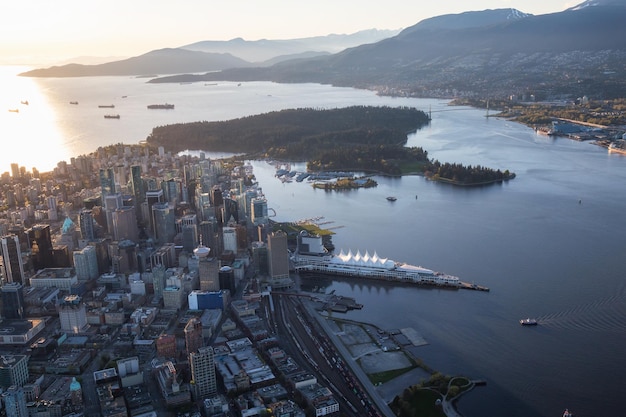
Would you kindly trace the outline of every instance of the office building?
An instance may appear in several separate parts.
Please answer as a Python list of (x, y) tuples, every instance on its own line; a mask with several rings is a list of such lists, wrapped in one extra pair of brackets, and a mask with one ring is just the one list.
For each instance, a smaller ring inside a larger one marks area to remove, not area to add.
[(207, 397), (214, 396), (217, 392), (217, 388), (215, 364), (213, 347), (202, 347), (196, 352), (189, 353), (189, 360), (193, 382), (195, 400), (199, 400)]
[(199, 319), (194, 317), (189, 320), (184, 328), (185, 342), (187, 353), (191, 353), (196, 352), (204, 345), (202, 328), (202, 324)]
[(161, 357), (170, 358), (177, 358), (176, 340), (176, 336), (173, 334), (162, 334), (156, 341), (156, 346), (157, 356)]
[(237, 231), (235, 227), (224, 227), (222, 231), (223, 251), (232, 251), (235, 255), (237, 252)]
[(57, 197), (55, 196), (50, 196), (46, 198), (48, 209), (48, 211), (47, 216), (50, 221), (58, 221), (57, 201)]
[(23, 386), (27, 381), (29, 377), (28, 364), (29, 357), (26, 355), (9, 355), (5, 354), (0, 356), (0, 389), (6, 389), (12, 386)]
[(184, 297), (185, 299), (185, 294), (183, 290), (180, 286), (176, 285), (167, 285), (163, 290), (163, 304), (164, 308), (168, 309), (172, 309), (179, 310), (183, 307)]
[(175, 226), (175, 220), (174, 211), (170, 209), (169, 203), (155, 203), (152, 207), (152, 223), (154, 226), (154, 237), (157, 242), (162, 243), (173, 242), (176, 233)]
[(193, 224), (183, 224), (181, 228), (182, 228), (182, 239), (183, 249), (191, 254), (198, 244), (198, 229), (196, 223)]
[(78, 334), (85, 330), (87, 326), (87, 318), (85, 305), (82, 302), (81, 297), (74, 295), (63, 297), (59, 304), (59, 317), (61, 326), (61, 330), (69, 333)]
[(217, 260), (208, 258), (201, 258), (198, 263), (199, 273), (200, 289), (204, 291), (217, 291), (220, 289), (219, 280), (219, 263)]
[(143, 219), (141, 213), (141, 204), (146, 200), (145, 188), (143, 180), (141, 177), (141, 166), (137, 165), (133, 165), (131, 168), (131, 185), (134, 202), (135, 212), (138, 224), (141, 223)]
[(119, 208), (112, 212), (112, 234), (114, 239), (118, 241), (125, 240), (127, 239), (135, 242), (139, 240), (139, 231), (137, 225), (137, 217), (135, 213), (135, 207), (129, 206), (126, 206)]
[(255, 226), (264, 225), (268, 224), (269, 220), (268, 214), (267, 201), (264, 197), (258, 197), (252, 199), (251, 204), (251, 218), (252, 222)]
[(113, 213), (118, 209), (123, 208), (123, 199), (121, 194), (117, 193), (103, 196), (103, 202), (105, 210), (106, 222), (107, 231), (111, 234), (113, 234)]
[(100, 169), (99, 173), (101, 189), (102, 200), (104, 201), (105, 197), (112, 194), (116, 193), (115, 181), (114, 176), (114, 172), (113, 168), (107, 168), (105, 169)]
[(268, 246), (269, 268), (270, 276), (272, 280), (289, 278), (289, 257), (287, 236), (285, 232), (279, 231), (280, 232), (273, 233), (268, 236)]
[(162, 265), (158, 265), (152, 268), (154, 294), (156, 299), (161, 299), (163, 296), (163, 291), (165, 287), (166, 281), (166, 268)]
[(46, 268), (51, 268), (55, 266), (52, 250), (53, 247), (51, 238), (50, 225), (36, 224), (27, 231), (33, 265), (34, 269), (38, 270)]
[(91, 241), (95, 239), (95, 233), (93, 213), (91, 209), (82, 209), (79, 213), (78, 217), (80, 230), (81, 238), (88, 241)]
[(0, 291), (2, 302), (2, 319), (25, 319), (25, 303), (22, 284), (15, 282), (10, 283), (6, 283), (0, 287)]
[(22, 387), (14, 386), (10, 386), (2, 395), (2, 400), (4, 404), (6, 415), (8, 417), (28, 417), (29, 415), (27, 407), (25, 395), (24, 391)]
[(254, 270), (257, 275), (265, 276), (269, 276), (269, 263), (267, 243), (260, 241), (255, 241), (251, 243), (253, 264)]
[(231, 294), (235, 294), (236, 290), (235, 279), (233, 268), (229, 266), (224, 266), (219, 269), (218, 277), (221, 290), (229, 290)]
[(20, 243), (17, 235), (9, 235), (1, 238), (1, 252), (3, 260), (3, 273), (5, 282), (12, 282), (24, 284), (24, 268), (22, 256), (20, 248)]
[(95, 246), (87, 246), (81, 250), (73, 252), (73, 261), (77, 279), (80, 281), (84, 281), (98, 278), (99, 274), (98, 265), (98, 261)]
[(146, 213), (142, 213), (142, 217), (145, 214), (144, 220), (149, 220), (149, 222), (147, 221), (150, 231), (154, 232), (154, 224), (152, 214), (152, 208), (154, 204), (160, 203), (164, 202), (163, 190), (152, 190), (146, 192), (146, 196), (145, 200), (146, 206)]

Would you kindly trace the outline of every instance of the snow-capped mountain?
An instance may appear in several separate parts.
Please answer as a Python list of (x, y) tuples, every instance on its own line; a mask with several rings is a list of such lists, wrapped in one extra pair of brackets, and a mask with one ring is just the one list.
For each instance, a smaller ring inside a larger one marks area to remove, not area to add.
[(580, 10), (588, 7), (601, 6), (626, 6), (626, 0), (587, 0), (575, 6), (566, 10), (573, 11)]

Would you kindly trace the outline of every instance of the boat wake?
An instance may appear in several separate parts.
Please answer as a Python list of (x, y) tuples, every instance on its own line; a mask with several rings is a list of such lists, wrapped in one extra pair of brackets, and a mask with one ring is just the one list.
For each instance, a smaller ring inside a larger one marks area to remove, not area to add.
[(538, 317), (537, 320), (542, 326), (561, 329), (605, 332), (616, 333), (622, 333), (626, 331), (626, 295), (623, 289), (611, 296), (592, 303), (580, 305), (558, 312)]

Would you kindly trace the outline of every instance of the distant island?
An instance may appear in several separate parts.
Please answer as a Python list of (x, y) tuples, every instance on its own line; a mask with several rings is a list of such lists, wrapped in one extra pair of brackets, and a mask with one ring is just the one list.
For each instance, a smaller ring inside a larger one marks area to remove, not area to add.
[(424, 175), (431, 179), (457, 185), (480, 185), (512, 179), (515, 175), (509, 172), (478, 166), (465, 166), (430, 160), (426, 151), (420, 147), (406, 147), (407, 135), (428, 124), (430, 120), (427, 114), (414, 108), (398, 107), (353, 106), (339, 109), (292, 109), (245, 117), (228, 121), (184, 123), (155, 127), (147, 139), (148, 145), (164, 147), (167, 151), (178, 152), (189, 149), (198, 149), (214, 152), (230, 152), (244, 155), (248, 159), (274, 159), (290, 161), (306, 161), (308, 171), (331, 171), (346, 170), (396, 176), (411, 174)]

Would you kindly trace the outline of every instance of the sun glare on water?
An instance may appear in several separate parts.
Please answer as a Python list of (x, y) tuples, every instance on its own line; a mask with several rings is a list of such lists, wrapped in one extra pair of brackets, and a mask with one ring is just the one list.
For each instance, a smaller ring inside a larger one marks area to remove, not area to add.
[(10, 171), (10, 163), (17, 163), (30, 171), (34, 167), (43, 172), (52, 170), (60, 160), (69, 160), (67, 151), (62, 144), (62, 136), (57, 126), (57, 115), (40, 88), (36, 79), (25, 77), (19, 77), (15, 75), (28, 69), (21, 67), (0, 67), (0, 122), (4, 136), (0, 138), (2, 145), (2, 152), (0, 152), (0, 172)]

